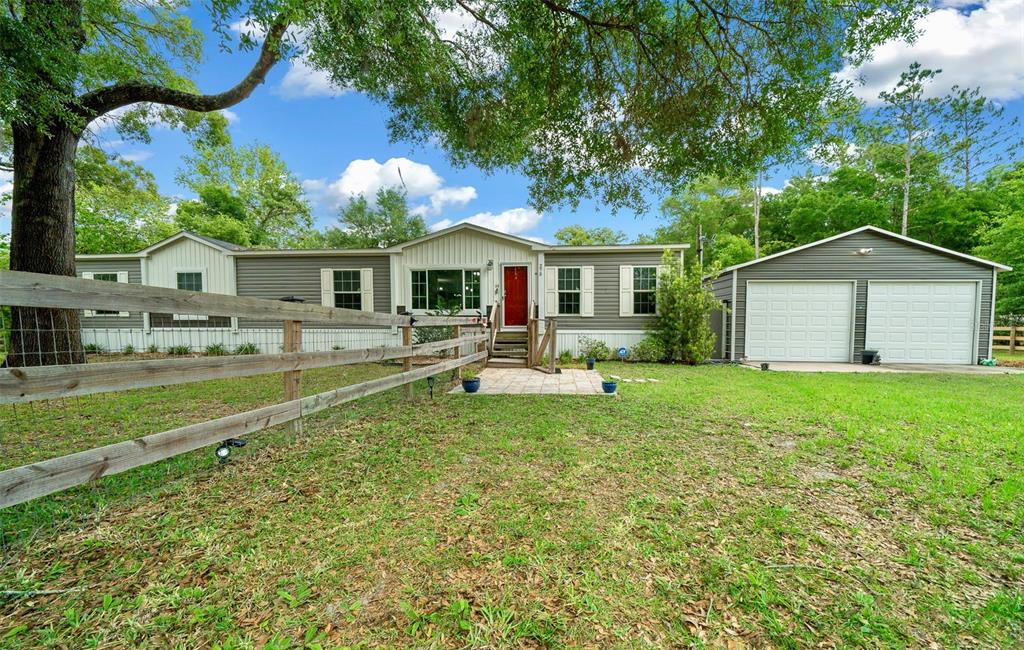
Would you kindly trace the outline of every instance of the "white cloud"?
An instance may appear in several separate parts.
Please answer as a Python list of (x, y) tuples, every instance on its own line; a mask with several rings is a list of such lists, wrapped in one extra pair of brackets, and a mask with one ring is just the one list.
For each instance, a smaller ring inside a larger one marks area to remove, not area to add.
[(990, 0), (979, 7), (974, 3), (958, 0), (942, 2), (940, 8), (919, 19), (916, 25), (920, 37), (912, 44), (894, 41), (886, 43), (876, 48), (870, 61), (856, 70), (848, 67), (838, 74), (842, 80), (863, 79), (864, 84), (855, 88), (856, 94), (871, 105), (877, 105), (879, 92), (892, 88), (903, 71), (914, 61), (929, 69), (943, 69), (941, 73), (928, 90), (932, 96), (944, 95), (953, 84), (966, 88), (980, 87), (983, 94), (991, 99), (1010, 100), (1024, 96), (1024, 4), (1019, 0)]
[(236, 112), (226, 109), (222, 109), (220, 112), (226, 119), (229, 125), (238, 123), (240, 119)]
[(380, 163), (374, 159), (358, 159), (351, 161), (336, 180), (318, 179), (303, 180), (303, 187), (310, 199), (330, 210), (336, 210), (356, 196), (364, 196), (371, 205), (375, 203), (377, 192), (383, 188), (394, 188), (404, 191), (409, 200), (414, 201), (421, 199), (426, 201), (415, 206), (410, 210), (412, 214), (420, 216), (439, 216), (445, 208), (462, 208), (477, 197), (477, 190), (471, 186), (445, 187), (444, 180), (428, 165), (399, 156)]
[(152, 157), (153, 153), (149, 151), (138, 150), (119, 155), (121, 158), (130, 162), (136, 162), (136, 163), (144, 161)]
[(768, 196), (772, 195), (779, 194), (783, 191), (781, 188), (777, 188), (768, 186), (761, 186), (761, 196)]
[(278, 89), (279, 94), (286, 98), (317, 97), (335, 97), (349, 92), (349, 88), (340, 88), (333, 84), (326, 72), (313, 68), (304, 58), (300, 57), (291, 61), (289, 68), (284, 76)]
[[(437, 231), (459, 223), (470, 223), (508, 234), (521, 235), (537, 226), (543, 215), (532, 209), (526, 208), (513, 208), (496, 214), (489, 212), (481, 212), (467, 218), (456, 221), (449, 219), (444, 219), (430, 226), (431, 231)], [(538, 238), (527, 237), (536, 241), (544, 241)]]

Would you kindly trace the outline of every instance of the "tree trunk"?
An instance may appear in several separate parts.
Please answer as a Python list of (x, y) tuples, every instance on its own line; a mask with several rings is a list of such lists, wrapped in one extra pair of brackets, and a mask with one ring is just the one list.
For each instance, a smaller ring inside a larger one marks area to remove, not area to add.
[[(79, 134), (63, 124), (52, 124), (46, 134), (32, 125), (12, 124), (14, 169), (10, 266), (11, 270), (70, 276), (75, 276), (74, 194), (75, 190), (74, 163)], [(85, 362), (80, 332), (80, 316), (78, 310), (52, 309), (11, 306), (10, 349), (4, 363), (9, 367), (48, 365)]]
[(762, 175), (759, 169), (756, 175), (754, 201), (753, 208), (754, 226), (754, 239), (755, 259), (759, 259), (760, 255), (760, 214), (761, 202), (762, 180)]
[(911, 179), (911, 160), (912, 138), (912, 132), (908, 129), (908, 134), (904, 159), (904, 172), (902, 206), (902, 215), (901, 234), (907, 237), (908, 231), (909, 198)]

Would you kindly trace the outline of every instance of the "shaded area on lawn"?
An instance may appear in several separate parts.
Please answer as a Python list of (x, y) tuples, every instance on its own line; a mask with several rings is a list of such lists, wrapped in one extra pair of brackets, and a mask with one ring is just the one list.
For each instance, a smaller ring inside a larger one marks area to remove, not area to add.
[(1015, 644), (1022, 640), (1024, 555), (1024, 429), (1020, 421), (1022, 378), (764, 373), (726, 367), (603, 366), (603, 372), (660, 379), (660, 383), (620, 384), (620, 400), (582, 400), (575, 397), (444, 395), (404, 402), (397, 390), (311, 418), (297, 441), (276, 431), (260, 434), (224, 468), (204, 451), (154, 466), (162, 473), (140, 479), (146, 468), (2, 512), (5, 530), (17, 536), (0, 572), (3, 589), (89, 588), (79, 591), (0, 604), (0, 639), (25, 647), (87, 644), (260, 646), (265, 643), (409, 644), (691, 644), (735, 638), (754, 644)]

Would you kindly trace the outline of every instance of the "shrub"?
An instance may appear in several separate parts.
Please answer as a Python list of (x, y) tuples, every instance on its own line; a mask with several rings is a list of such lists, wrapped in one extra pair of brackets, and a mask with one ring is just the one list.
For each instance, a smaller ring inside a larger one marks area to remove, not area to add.
[(84, 345), (84, 352), (91, 354), (102, 354), (106, 352), (106, 348), (102, 345), (97, 343), (90, 343)]
[(186, 345), (176, 345), (167, 347), (167, 353), (171, 355), (187, 355), (191, 354), (191, 350), (190, 346)]
[(571, 352), (567, 350), (564, 350), (559, 354), (558, 361), (561, 365), (566, 365), (572, 362), (572, 356)]
[(578, 340), (578, 346), (581, 356), (584, 358), (592, 357), (598, 360), (606, 360), (612, 358), (613, 354), (610, 348), (604, 341), (586, 336), (581, 336)]
[(656, 293), (657, 309), (649, 331), (651, 336), (662, 344), (667, 358), (693, 364), (706, 362), (713, 352), (716, 336), (710, 325), (710, 315), (712, 311), (719, 310), (723, 307), (703, 282), (700, 269), (692, 269), (684, 274), (678, 256), (667, 251), (663, 258), (663, 269), (659, 274)]
[(128, 355), (132, 355), (136, 353), (134, 346), (130, 344), (122, 346), (122, 353)]
[(205, 354), (209, 356), (222, 356), (227, 355), (228, 352), (224, 345), (220, 343), (214, 343), (206, 346), (205, 350)]
[(159, 347), (155, 344), (150, 344), (147, 349), (148, 352), (154, 354), (159, 353)]
[(340, 351), (344, 349), (344, 347), (340, 345), (332, 345), (332, 351)]
[[(454, 334), (454, 329), (450, 326), (442, 326), (438, 327), (430, 327), (414, 328), (413, 337), (414, 344), (418, 345), (432, 342), (441, 341), (453, 338)], [(428, 315), (435, 316), (447, 316), (452, 317), (460, 315), (461, 307), (454, 304), (450, 306), (444, 306), (434, 311), (428, 313)]]
[(247, 355), (258, 354), (259, 350), (255, 343), (247, 342), (239, 345), (235, 348), (234, 353), (236, 355)]
[(630, 348), (629, 353), (629, 358), (635, 361), (642, 362), (652, 363), (664, 361), (668, 356), (664, 346), (660, 340), (651, 336), (648, 336)]

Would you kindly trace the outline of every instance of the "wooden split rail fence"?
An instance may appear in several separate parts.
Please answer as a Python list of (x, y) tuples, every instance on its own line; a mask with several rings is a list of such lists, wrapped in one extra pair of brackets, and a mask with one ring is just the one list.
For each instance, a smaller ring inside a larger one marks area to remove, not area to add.
[(1012, 353), (1019, 351), (1024, 352), (1024, 326), (995, 326), (993, 329), (993, 349), (998, 350), (1006, 350)]
[[(417, 316), (379, 313), (306, 304), (11, 271), (0, 271), (0, 305), (48, 309), (75, 309), (206, 315), (282, 322), (284, 346), (280, 354), (237, 355), (25, 367), (0, 368), (0, 404), (16, 404), (48, 399), (283, 372), (284, 396), (280, 403), (35, 463), (0, 471), (0, 508), (8, 506), (277, 425), (298, 423), (303, 416), (403, 385), (409, 396), (414, 381), (487, 359), (487, 321), (482, 317)], [(317, 352), (301, 352), (302, 324), (311, 322), (333, 326), (400, 328), (402, 345)], [(402, 360), (402, 372), (300, 398), (302, 370), (387, 360)], [(412, 344), (414, 327), (453, 327), (452, 338), (418, 345)], [(434, 356), (453, 349), (455, 357), (413, 369), (413, 359)], [(462, 328), (479, 328), (481, 332), (466, 336)], [(473, 353), (463, 354), (465, 346), (472, 346)]]

